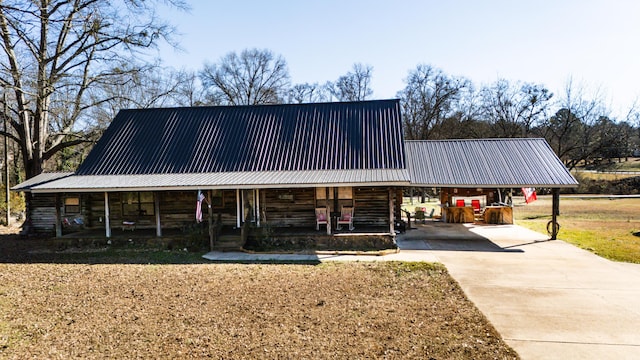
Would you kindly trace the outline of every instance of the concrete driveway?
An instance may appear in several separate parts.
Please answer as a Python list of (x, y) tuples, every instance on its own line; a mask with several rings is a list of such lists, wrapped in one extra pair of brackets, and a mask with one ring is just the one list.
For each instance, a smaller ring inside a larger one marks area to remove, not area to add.
[(443, 263), (468, 296), (496, 328), (508, 344), (514, 348), (523, 359), (640, 359), (640, 265), (611, 262), (561, 241), (546, 241), (546, 236), (514, 225), (500, 226), (482, 226), (436, 223), (429, 225), (418, 225), (419, 229), (409, 231), (398, 239), (399, 248), (411, 253), (423, 252)]

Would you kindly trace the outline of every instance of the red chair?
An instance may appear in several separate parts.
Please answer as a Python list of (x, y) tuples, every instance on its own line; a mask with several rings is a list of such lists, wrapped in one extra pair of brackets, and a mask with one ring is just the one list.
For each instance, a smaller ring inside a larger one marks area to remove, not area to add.
[(456, 207), (465, 207), (465, 200), (463, 199), (457, 199), (456, 202)]
[(471, 205), (473, 208), (475, 213), (477, 214), (481, 212), (481, 209), (480, 200), (476, 199), (472, 199), (471, 201)]

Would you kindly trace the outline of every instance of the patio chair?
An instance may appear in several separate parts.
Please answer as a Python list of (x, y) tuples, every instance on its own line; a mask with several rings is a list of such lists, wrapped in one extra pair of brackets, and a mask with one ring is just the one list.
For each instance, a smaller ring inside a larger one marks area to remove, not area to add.
[(316, 221), (316, 230), (319, 231), (320, 225), (324, 225), (328, 227), (330, 226), (328, 220), (327, 212), (326, 208), (322, 207), (323, 208), (317, 208), (315, 209)]
[(465, 200), (463, 199), (457, 199), (456, 202), (456, 207), (465, 207)]
[(475, 214), (479, 214), (481, 211), (481, 209), (480, 200), (476, 199), (472, 199), (471, 202), (471, 206), (473, 207), (474, 211)]
[(341, 214), (339, 218), (338, 219), (336, 228), (337, 230), (341, 230), (341, 225), (348, 225), (349, 227), (349, 231), (352, 231), (354, 228), (353, 224), (353, 220), (354, 208), (352, 207), (345, 207), (343, 206), (341, 210)]

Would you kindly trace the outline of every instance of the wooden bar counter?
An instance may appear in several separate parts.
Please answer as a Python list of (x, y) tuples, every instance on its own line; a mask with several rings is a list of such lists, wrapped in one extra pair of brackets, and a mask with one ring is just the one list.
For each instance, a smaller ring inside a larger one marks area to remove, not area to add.
[(513, 209), (508, 206), (486, 206), (484, 213), (484, 219), (485, 223), (490, 224), (513, 224)]
[(474, 223), (474, 212), (472, 207), (442, 207), (446, 214), (446, 223)]

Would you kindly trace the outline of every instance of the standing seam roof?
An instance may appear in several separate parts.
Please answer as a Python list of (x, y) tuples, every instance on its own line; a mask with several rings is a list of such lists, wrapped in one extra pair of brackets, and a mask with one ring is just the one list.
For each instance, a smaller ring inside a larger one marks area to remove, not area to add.
[(442, 186), (463, 187), (502, 186), (506, 187), (533, 186), (560, 187), (576, 187), (577, 182), (544, 139), (534, 138), (515, 138), (511, 139), (442, 140), (435, 141), (406, 141), (407, 163), (412, 184), (416, 186)]
[(405, 169), (405, 153), (399, 104), (398, 99), (358, 102), (274, 105), (173, 108), (121, 110), (77, 171), (77, 175), (94, 175), (200, 173), (248, 171), (289, 171), (379, 169)]

